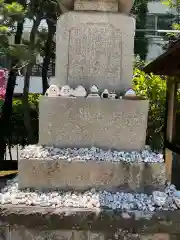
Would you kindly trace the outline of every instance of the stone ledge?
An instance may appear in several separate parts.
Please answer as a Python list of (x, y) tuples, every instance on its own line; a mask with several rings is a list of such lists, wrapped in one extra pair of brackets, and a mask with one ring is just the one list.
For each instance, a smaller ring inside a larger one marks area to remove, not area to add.
[(111, 231), (119, 229), (127, 230), (129, 234), (130, 233), (141, 233), (146, 234), (155, 233), (159, 233), (180, 234), (180, 211), (171, 212), (167, 211), (148, 213), (138, 211), (130, 212), (122, 212), (118, 211), (106, 210), (94, 211), (90, 209), (82, 209), (66, 208), (58, 209), (38, 207), (17, 206), (9, 205), (0, 205), (0, 212), (1, 226), (7, 224), (11, 225), (15, 224), (18, 225), (22, 225), (28, 228), (49, 229), (53, 230), (58, 229), (66, 229), (87, 230), (91, 229), (93, 231), (104, 231), (105, 229)]
[(103, 190), (115, 192), (121, 190), (141, 192), (148, 192), (154, 190), (161, 190), (164, 188), (166, 180), (166, 172), (164, 163), (155, 163), (151, 164), (147, 163), (131, 163), (131, 164), (120, 162), (115, 163), (103, 161), (97, 161), (91, 160), (86, 162), (80, 161), (75, 161), (69, 162), (66, 160), (52, 160), (20, 159), (18, 163), (19, 189), (28, 188), (42, 190), (47, 190), (52, 189), (69, 191), (67, 190), (84, 191), (94, 188), (98, 190)]

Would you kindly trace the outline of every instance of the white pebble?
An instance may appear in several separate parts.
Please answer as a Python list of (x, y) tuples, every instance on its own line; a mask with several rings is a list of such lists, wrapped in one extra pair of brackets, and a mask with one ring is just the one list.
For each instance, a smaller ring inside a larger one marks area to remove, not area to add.
[(0, 198), (0, 204), (24, 205), (31, 206), (36, 206), (58, 208), (63, 207), (86, 208), (92, 208), (99, 209), (103, 207), (115, 210), (115, 209), (119, 209), (125, 211), (138, 210), (151, 212), (162, 209), (165, 210), (173, 210), (177, 209), (176, 203), (177, 201), (172, 194), (171, 191), (176, 192), (175, 186), (171, 185), (167, 186), (164, 192), (154, 191), (151, 196), (143, 193), (134, 194), (134, 193), (119, 192), (113, 193), (105, 191), (98, 191), (94, 188), (89, 191), (83, 193), (58, 191), (40, 192), (36, 191), (32, 192), (28, 189), (29, 190), (20, 191), (18, 188), (18, 176), (12, 180), (8, 182), (5, 188), (1, 189)]
[(106, 151), (95, 147), (89, 148), (91, 149), (85, 148), (66, 148), (62, 149), (50, 147), (45, 147), (37, 145), (29, 145), (24, 148), (21, 153), (21, 158), (26, 159), (35, 159), (39, 160), (48, 159), (55, 160), (53, 159), (66, 160), (69, 162), (76, 160), (81, 161), (86, 161), (91, 160), (98, 161), (121, 162), (125, 162), (129, 163), (138, 162), (155, 163), (159, 162), (160, 163), (164, 162), (163, 155), (160, 153), (156, 153), (152, 152), (146, 145), (145, 149), (140, 152), (130, 152), (116, 151), (106, 150)]

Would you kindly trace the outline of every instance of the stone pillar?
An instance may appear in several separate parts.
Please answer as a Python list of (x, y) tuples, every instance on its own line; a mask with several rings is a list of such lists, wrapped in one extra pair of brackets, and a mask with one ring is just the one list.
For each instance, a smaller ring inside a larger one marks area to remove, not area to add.
[(127, 90), (132, 87), (133, 63), (134, 43), (135, 25), (135, 21), (133, 17), (117, 12), (123, 1), (112, 0), (94, 1), (87, 1), (77, 0), (74, 4), (75, 11), (66, 13), (61, 16), (57, 23), (56, 44), (56, 79), (54, 83), (58, 85), (63, 85), (67, 84), (72, 87), (76, 87), (81, 84), (88, 89), (94, 84), (98, 86), (100, 90), (104, 90), (106, 88), (110, 91), (116, 90), (117, 93)]

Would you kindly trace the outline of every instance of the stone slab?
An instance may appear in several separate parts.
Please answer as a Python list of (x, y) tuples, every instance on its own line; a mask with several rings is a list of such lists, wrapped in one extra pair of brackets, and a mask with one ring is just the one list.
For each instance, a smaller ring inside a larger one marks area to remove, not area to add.
[(88, 10), (92, 11), (96, 11), (113, 12), (118, 12), (118, 1), (90, 1), (84, 0), (86, 1), (79, 0), (77, 1), (75, 1), (74, 6), (74, 10), (77, 11), (86, 11)]
[(160, 163), (149, 164), (147, 163), (135, 163), (131, 164), (120, 162), (116, 163), (101, 161), (95, 161), (91, 160), (86, 162), (75, 160), (69, 163), (67, 160), (54, 160), (20, 159), (18, 163), (18, 172), (19, 188), (21, 189), (28, 188), (42, 190), (57, 189), (66, 191), (70, 190), (81, 191), (91, 190), (89, 189), (94, 188), (98, 190), (106, 190), (115, 192), (119, 190), (141, 192), (149, 192), (155, 189), (163, 189), (166, 181), (165, 165)]
[(62, 85), (68, 84), (72, 87), (74, 87), (81, 84), (88, 89), (95, 83), (102, 91), (106, 88), (110, 91), (116, 90), (117, 92), (124, 91), (132, 87), (133, 65), (134, 44), (135, 26), (135, 22), (134, 18), (129, 16), (118, 13), (88, 12), (69, 12), (60, 16), (57, 24), (56, 39), (56, 77), (54, 80), (53, 84)]
[[(125, 213), (118, 211), (106, 210), (102, 210), (98, 212), (90, 209), (56, 208), (58, 209), (33, 206), (31, 207), (24, 206), (4, 205), (0, 205), (0, 211), (1, 223), (5, 223), (9, 226), (15, 225), (18, 226), (23, 226), (30, 229), (45, 229), (43, 230), (68, 229), (88, 231), (90, 230), (94, 232), (95, 231), (117, 232), (119, 230), (125, 233), (147, 234), (166, 233), (174, 235), (175, 234), (180, 234), (180, 211), (164, 211), (149, 213), (136, 211), (127, 213)], [(177, 240), (180, 238), (172, 238)], [(156, 238), (152, 240), (158, 240)]]
[(51, 97), (41, 96), (39, 102), (39, 144), (44, 145), (61, 147), (76, 147), (80, 148), (93, 146), (105, 149), (112, 149), (130, 151), (136, 150), (138, 151), (144, 148), (145, 144), (148, 112), (148, 101), (144, 100), (120, 100), (98, 99), (87, 98), (65, 99), (58, 97)]
[(9, 237), (9, 226), (5, 225), (4, 223), (0, 222), (0, 240), (7, 240), (11, 239), (7, 237)]
[(163, 234), (159, 233), (155, 234), (139, 234), (125, 233), (122, 231), (106, 232), (108, 231), (100, 232), (83, 231), (71, 230), (50, 230), (34, 229), (30, 229), (23, 226), (17, 225), (13, 225), (8, 227), (7, 228), (7, 233), (1, 237), (1, 234), (0, 236), (0, 240), (108, 240), (116, 239), (121, 240), (179, 240), (179, 237), (175, 238), (175, 236), (171, 237), (170, 235), (166, 233)]

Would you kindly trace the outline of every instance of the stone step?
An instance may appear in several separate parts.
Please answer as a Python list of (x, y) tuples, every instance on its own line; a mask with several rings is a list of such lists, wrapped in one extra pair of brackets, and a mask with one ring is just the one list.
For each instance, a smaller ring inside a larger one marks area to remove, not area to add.
[(148, 113), (148, 109), (149, 101), (145, 100), (122, 100), (118, 99), (113, 101), (108, 99), (79, 98), (73, 99), (69, 98), (51, 97), (42, 96), (39, 101), (39, 145), (56, 146), (60, 148), (88, 148), (94, 146), (104, 149), (114, 149), (120, 151), (139, 151), (143, 149), (145, 145)]
[[(137, 238), (136, 240), (179, 240), (179, 236), (180, 232), (179, 223), (180, 211), (162, 211), (150, 213), (146, 213), (141, 211), (135, 211), (130, 213), (118, 211), (102, 211), (98, 212), (87, 209), (61, 208), (53, 209), (55, 208), (46, 208), (37, 206), (27, 207), (20, 207), (9, 205), (1, 205), (1, 217), (0, 228), (2, 233), (3, 227), (7, 227), (6, 232), (7, 234), (7, 230), (12, 231), (10, 235), (14, 238), (0, 238), (2, 239), (22, 240), (53, 239), (72, 239), (74, 240), (71, 235), (70, 238), (62, 238), (57, 233), (60, 231), (71, 231), (75, 232), (76, 229), (83, 230), (84, 232), (89, 231), (102, 233), (109, 235), (104, 239), (131, 240), (135, 240), (133, 237), (128, 238), (129, 234), (134, 233), (139, 234), (143, 234), (142, 238)], [(167, 238), (168, 234), (172, 235), (177, 234), (177, 238)], [(24, 233), (22, 237), (18, 235), (17, 239), (15, 237), (15, 233), (16, 235), (19, 229), (19, 233)], [(91, 238), (81, 238), (79, 237), (75, 240), (92, 240)], [(47, 234), (54, 230), (56, 234)], [(125, 238), (121, 238), (121, 233), (125, 235)], [(99, 240), (98, 238), (93, 238), (93, 240)], [(43, 237), (43, 233), (48, 238)], [(26, 233), (30, 237), (26, 238)], [(151, 234), (156, 236), (150, 237)], [(112, 233), (114, 233), (114, 238), (112, 234)], [(37, 236), (39, 232), (39, 236)]]
[(20, 159), (18, 164), (19, 182), (19, 188), (21, 189), (28, 188), (40, 190), (63, 190), (67, 191), (71, 190), (78, 191), (85, 191), (94, 188), (98, 190), (115, 191), (145, 192), (149, 193), (154, 190), (164, 190), (166, 179), (165, 163), (143, 163), (145, 162), (137, 163), (113, 162), (89, 160), (90, 161), (75, 161), (69, 162), (66, 160), (49, 160), (27, 159)]

